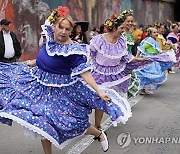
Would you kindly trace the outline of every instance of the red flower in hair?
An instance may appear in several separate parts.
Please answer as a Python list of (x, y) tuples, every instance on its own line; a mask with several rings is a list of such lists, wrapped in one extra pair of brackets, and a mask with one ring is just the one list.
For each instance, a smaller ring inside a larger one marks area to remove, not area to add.
[(112, 14), (114, 15), (111, 15), (109, 19), (113, 20), (117, 18), (119, 16), (116, 14)]
[(58, 14), (59, 17), (65, 16), (69, 14), (69, 9), (66, 7), (60, 6), (57, 8)]
[(111, 15), (109, 19), (113, 20), (115, 17), (114, 13), (113, 15)]
[(69, 13), (69, 11), (67, 7), (60, 6), (56, 9), (54, 9), (48, 18), (48, 20), (51, 24), (55, 22), (58, 17), (60, 17), (67, 16)]

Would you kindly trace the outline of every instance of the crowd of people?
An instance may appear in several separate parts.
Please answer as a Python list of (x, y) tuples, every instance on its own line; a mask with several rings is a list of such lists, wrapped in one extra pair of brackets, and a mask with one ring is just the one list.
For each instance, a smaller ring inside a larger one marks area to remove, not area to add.
[[(43, 148), (45, 154), (52, 154), (51, 143), (60, 149), (65, 146), (72, 140), (83, 134), (90, 134), (95, 136), (94, 139), (99, 141), (104, 152), (108, 151), (109, 145), (107, 135), (101, 127), (101, 121), (104, 112), (110, 116), (113, 126), (117, 126), (118, 122), (125, 124), (132, 115), (131, 108), (129, 101), (138, 94), (153, 94), (153, 90), (158, 89), (161, 84), (166, 81), (167, 76), (166, 71), (173, 74), (173, 67), (180, 68), (180, 47), (179, 43), (180, 35), (178, 34), (180, 26), (176, 23), (171, 25), (171, 31), (164, 37), (164, 31), (165, 25), (158, 22), (143, 31), (138, 26), (133, 17), (133, 10), (126, 10), (119, 14), (114, 14), (101, 25), (101, 30), (99, 31), (94, 27), (91, 33), (91, 39), (89, 43), (81, 25), (74, 21), (69, 14), (69, 10), (66, 7), (60, 6), (54, 9), (45, 23), (42, 28), (43, 39), (40, 50), (36, 59), (23, 62), (16, 62), (21, 55), (21, 46), (14, 33), (8, 29), (10, 22), (6, 19), (1, 20), (0, 24), (2, 28), (0, 39), (1, 42), (0, 47), (0, 86), (0, 122), (11, 126), (13, 121), (20, 123), (25, 129), (26, 135), (40, 138)], [(95, 124), (92, 126), (88, 118), (94, 108), (95, 112)]]

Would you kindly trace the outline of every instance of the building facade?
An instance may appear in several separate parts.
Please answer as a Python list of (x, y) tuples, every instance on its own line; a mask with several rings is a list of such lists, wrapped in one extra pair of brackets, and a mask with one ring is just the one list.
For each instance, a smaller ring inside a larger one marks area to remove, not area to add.
[(74, 20), (78, 20), (82, 21), (85, 20), (90, 22), (90, 28), (95, 26), (98, 27), (113, 13), (119, 13), (126, 9), (133, 9), (134, 13), (135, 21), (139, 24), (147, 25), (152, 24), (157, 21), (165, 22), (167, 19), (173, 21), (174, 19), (174, 6), (175, 0), (0, 0), (0, 19), (6, 18), (12, 22), (12, 28), (18, 36), (21, 42), (23, 50), (23, 55), (20, 60), (23, 60), (35, 58), (39, 49), (39, 41), (41, 30), (40, 25), (44, 23), (45, 20), (50, 13), (52, 9), (60, 5), (65, 5), (70, 9), (70, 13)]

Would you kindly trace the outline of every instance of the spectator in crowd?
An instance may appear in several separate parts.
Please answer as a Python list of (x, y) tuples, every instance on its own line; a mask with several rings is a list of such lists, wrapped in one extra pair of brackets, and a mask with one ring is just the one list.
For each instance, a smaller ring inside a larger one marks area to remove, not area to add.
[[(180, 45), (178, 34), (179, 28), (178, 30), (178, 25), (179, 24), (176, 23), (172, 24), (170, 28), (171, 28), (172, 32), (168, 34), (167, 39), (167, 41), (173, 44), (174, 46), (175, 44), (176, 50), (176, 58), (177, 62), (176, 62), (175, 66), (179, 68), (180, 66), (180, 56), (179, 45), (180, 47), (179, 43)], [(169, 68), (169, 73), (175, 73), (174, 69), (173, 71), (173, 66), (170, 70)]]
[(77, 41), (79, 43), (83, 43), (88, 44), (87, 37), (85, 31), (83, 31), (82, 24), (80, 24), (76, 23), (73, 29), (72, 34), (71, 36), (72, 40)]
[(138, 27), (137, 23), (135, 22), (134, 21), (133, 28), (133, 33), (134, 41), (134, 45), (132, 49), (132, 54), (135, 55), (136, 55), (137, 51), (137, 45), (138, 47), (141, 41), (141, 38), (142, 34), (139, 28)]
[(6, 19), (2, 19), (0, 22), (1, 29), (0, 34), (0, 61), (3, 62), (14, 62), (18, 60), (22, 53), (21, 52), (21, 47), (20, 43), (17, 38), (16, 34), (10, 30), (10, 23), (11, 23), (10, 21)]

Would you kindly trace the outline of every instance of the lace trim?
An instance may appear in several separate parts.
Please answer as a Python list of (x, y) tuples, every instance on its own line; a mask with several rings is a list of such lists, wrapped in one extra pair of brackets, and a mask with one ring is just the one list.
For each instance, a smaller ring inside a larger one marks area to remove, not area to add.
[[(92, 59), (91, 64), (93, 71), (103, 75), (116, 75), (122, 72), (127, 67), (125, 65), (119, 66), (120, 65), (116, 66), (111, 66), (113, 67), (109, 66), (104, 66), (104, 67), (100, 65), (94, 60), (93, 61)], [(104, 71), (99, 70), (101, 69)], [(106, 73), (105, 71), (106, 69)]]
[(130, 74), (118, 80), (109, 82), (105, 82), (100, 85), (99, 86), (99, 87), (104, 88), (109, 88), (113, 86), (115, 86), (131, 78), (131, 75)]
[(111, 97), (112, 101), (121, 108), (121, 110), (124, 114), (125, 115), (121, 116), (114, 121), (112, 121), (113, 126), (116, 127), (119, 122), (120, 124), (120, 122), (124, 124), (125, 124), (132, 115), (131, 108), (127, 100), (119, 95), (116, 91), (112, 89), (102, 88), (100, 89), (102, 90), (108, 94), (110, 94), (112, 96), (113, 93), (114, 97)]
[(43, 31), (46, 36), (46, 50), (48, 55), (51, 56), (57, 55), (60, 56), (60, 55), (63, 56), (67, 57), (67, 56), (75, 54), (87, 56), (88, 54), (87, 47), (88, 46), (84, 44), (80, 44), (74, 41), (70, 44), (65, 44), (59, 45), (56, 43), (54, 41), (52, 37), (53, 37), (53, 34), (51, 26), (45, 25), (43, 25), (41, 26)]
[(157, 90), (159, 87), (159, 85), (163, 84), (167, 79), (166, 75), (165, 78), (162, 82), (159, 82), (155, 84), (151, 83), (153, 84), (143, 85), (145, 86), (140, 86), (141, 89), (152, 90)]
[[(119, 39), (117, 42), (119, 43), (114, 44), (112, 44), (117, 46), (116, 48), (117, 50), (113, 52), (116, 52), (116, 55), (112, 55), (112, 53), (110, 49), (107, 49), (109, 44), (107, 43), (106, 42), (103, 37), (102, 35), (99, 35), (95, 37), (90, 41), (90, 45), (91, 45), (101, 54), (105, 57), (108, 58), (113, 59), (117, 59), (124, 56), (124, 55), (128, 54), (127, 49), (127, 45), (126, 43), (123, 50), (123, 48), (121, 49), (117, 49), (119, 44), (121, 43)], [(105, 53), (105, 51), (101, 50), (99, 46), (98, 46), (100, 43), (107, 46), (106, 50), (109, 50), (109, 53)], [(121, 41), (124, 41), (123, 43), (125, 43), (125, 40), (123, 37), (118, 38), (123, 40)], [(120, 51), (122, 52), (117, 52)]]
[(71, 76), (74, 76), (79, 75), (87, 71), (90, 71), (92, 68), (86, 64), (84, 63), (81, 64), (73, 69), (72, 72)]
[(87, 130), (85, 130), (83, 134), (68, 140), (60, 144), (51, 136), (50, 135), (39, 128), (34, 126), (31, 124), (30, 124), (27, 122), (13, 115), (7, 114), (9, 113), (1, 112), (0, 115), (2, 117), (9, 118), (7, 119), (12, 119), (12, 120), (17, 122), (18, 123), (22, 126), (29, 130), (34, 132), (35, 133), (36, 133), (49, 140), (52, 144), (56, 146), (57, 148), (62, 149), (67, 145), (74, 140), (75, 140), (80, 137), (84, 135), (85, 135), (85, 134)]
[(59, 145), (59, 143), (51, 136), (39, 128), (34, 126), (31, 124), (30, 124), (27, 122), (13, 115), (7, 114), (9, 113), (1, 112), (0, 115), (2, 117), (8, 118), (9, 119), (13, 119), (11, 120), (15, 121), (26, 128), (38, 134), (39, 134), (47, 139), (51, 142), (57, 147), (60, 149), (62, 149), (61, 145)]
[(94, 44), (93, 45), (97, 51), (103, 55), (104, 57), (112, 59), (117, 59), (117, 58), (125, 56), (128, 52), (126, 51), (128, 50), (124, 50), (123, 53), (123, 54), (117, 56), (113, 56), (108, 54), (105, 54), (104, 51), (100, 50), (98, 46)]
[[(120, 122), (124, 124), (127, 122), (128, 118), (130, 118), (132, 115), (131, 108), (127, 100), (119, 95), (116, 91), (112, 89), (108, 89), (103, 87), (100, 87), (100, 91), (101, 90), (106, 93), (110, 95), (113, 102), (114, 103), (120, 107), (122, 112), (125, 114), (120, 116), (114, 121), (111, 120), (114, 127), (116, 127), (119, 122), (120, 124)], [(93, 91), (94, 91), (94, 89), (88, 85), (86, 86)], [(123, 101), (124, 105), (122, 104), (121, 104)], [(108, 103), (109, 105), (111, 104), (109, 103)], [(121, 103), (120, 102), (121, 100)]]
[(57, 84), (53, 83), (47, 83), (43, 81), (40, 79), (39, 78), (39, 77), (33, 74), (33, 70), (31, 69), (30, 68), (30, 73), (32, 77), (34, 77), (37, 81), (38, 82), (43, 85), (45, 86), (54, 87), (59, 87), (59, 88), (72, 85), (78, 81), (79, 79), (75, 77), (71, 78), (73, 80), (68, 83), (61, 83)]
[[(115, 90), (109, 89), (111, 90), (116, 94), (118, 98), (122, 100), (126, 106), (127, 109), (122, 108), (122, 112), (124, 113), (124, 116), (122, 116), (117, 119), (115, 120), (117, 121), (112, 121), (113, 126), (116, 127), (119, 122), (120, 124), (120, 122), (124, 124), (126, 124), (126, 123), (130, 117), (132, 117), (131, 107), (130, 106), (127, 100), (119, 95)], [(119, 106), (120, 106), (120, 103), (114, 100), (113, 99), (112, 97), (113, 102)]]

